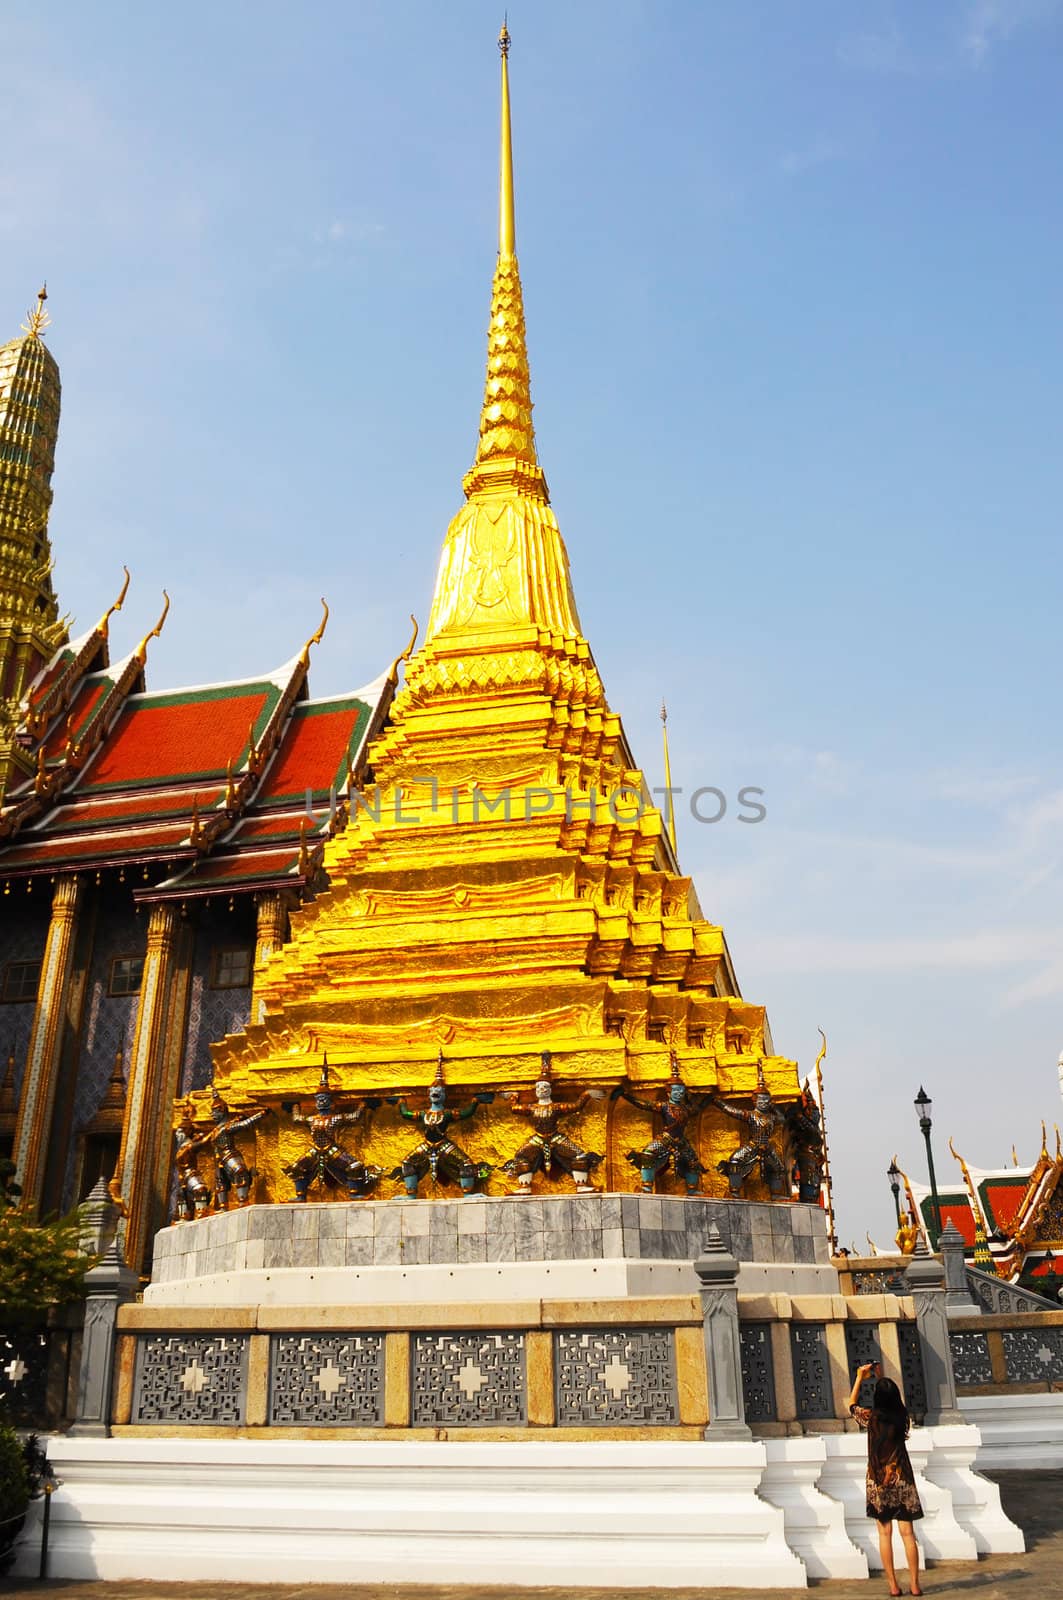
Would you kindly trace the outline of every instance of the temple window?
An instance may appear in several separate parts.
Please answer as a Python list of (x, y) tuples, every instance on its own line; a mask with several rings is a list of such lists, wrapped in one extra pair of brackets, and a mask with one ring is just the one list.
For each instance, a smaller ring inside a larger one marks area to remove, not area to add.
[(139, 993), (143, 973), (144, 957), (140, 955), (122, 955), (114, 958), (111, 965), (108, 993), (112, 996), (130, 995)]
[(210, 986), (215, 989), (250, 987), (253, 953), (248, 947), (216, 949), (213, 954)]
[(0, 986), (0, 1002), (9, 1003), (23, 1003), (36, 999), (42, 963), (38, 962), (11, 962), (4, 967), (2, 982)]

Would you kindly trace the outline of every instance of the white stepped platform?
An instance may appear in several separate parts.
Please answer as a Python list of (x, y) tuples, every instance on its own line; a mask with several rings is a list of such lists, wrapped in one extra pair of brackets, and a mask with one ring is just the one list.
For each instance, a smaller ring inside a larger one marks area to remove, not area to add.
[(1031, 1394), (963, 1396), (959, 1403), (965, 1418), (977, 1427), (982, 1438), (976, 1461), (977, 1468), (986, 1470), (1063, 1469), (1063, 1393), (1040, 1393)]
[[(865, 1556), (871, 1571), (882, 1571), (876, 1524), (866, 1514), (867, 1435), (844, 1433), (823, 1436), (826, 1458), (818, 1487), (822, 1493), (838, 1501), (843, 1506), (847, 1536)], [(907, 1446), (925, 1516), (915, 1524), (917, 1539), (925, 1558), (975, 1560), (979, 1552), (974, 1539), (954, 1514), (949, 1489), (930, 1480), (925, 1473), (934, 1448), (933, 1429), (914, 1429)], [(971, 1449), (977, 1450), (977, 1438), (971, 1439)]]
[(999, 1487), (972, 1469), (981, 1445), (979, 1429), (969, 1426), (943, 1426), (928, 1429), (933, 1447), (925, 1468), (926, 1478), (949, 1494), (955, 1519), (973, 1538), (979, 1553), (1020, 1553), (1025, 1551), (1025, 1540), (1021, 1529), (1006, 1516), (1001, 1506)]
[[(49, 1570), (53, 1578), (131, 1580), (169, 1573), (186, 1581), (448, 1583), (624, 1588), (805, 1587), (805, 1568), (786, 1543), (783, 1513), (756, 1495), (767, 1461), (763, 1443), (603, 1441), (599, 1442), (269, 1441), (127, 1437), (105, 1440), (51, 1438), (48, 1451), (63, 1485), (53, 1497)], [(36, 1573), (37, 1540), (31, 1536), (21, 1550), (15, 1573), (30, 1577)]]
[(817, 1487), (826, 1461), (826, 1449), (823, 1437), (811, 1437), (764, 1440), (768, 1463), (758, 1491), (761, 1497), (784, 1512), (786, 1542), (802, 1561), (810, 1578), (867, 1578), (869, 1569), (867, 1558), (847, 1536), (844, 1507)]
[[(976, 1560), (978, 1548), (972, 1535), (958, 1520), (955, 1514), (950, 1493), (928, 1476), (928, 1466), (935, 1449), (934, 1429), (914, 1429), (908, 1440), (908, 1450), (925, 1516), (915, 1524), (917, 1538), (926, 1558), (944, 1560)], [(973, 1449), (977, 1448), (977, 1439), (972, 1439)], [(962, 1425), (957, 1425), (957, 1434), (962, 1432)]]

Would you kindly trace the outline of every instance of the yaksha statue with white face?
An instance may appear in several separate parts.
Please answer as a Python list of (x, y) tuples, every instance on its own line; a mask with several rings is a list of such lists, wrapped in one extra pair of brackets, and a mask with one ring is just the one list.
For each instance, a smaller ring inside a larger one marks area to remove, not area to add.
[(594, 1192), (589, 1173), (602, 1162), (602, 1156), (585, 1150), (560, 1130), (560, 1124), (568, 1118), (581, 1112), (590, 1101), (604, 1098), (602, 1090), (587, 1090), (574, 1102), (558, 1102), (553, 1099), (550, 1051), (542, 1051), (541, 1070), (534, 1091), (535, 1099), (530, 1103), (523, 1103), (513, 1095), (515, 1114), (531, 1121), (532, 1131), (528, 1139), (502, 1167), (502, 1171), (516, 1178), (522, 1189), (530, 1189), (534, 1175), (539, 1171), (549, 1178), (555, 1165), (574, 1180), (577, 1194)]
[(487, 1091), (476, 1094), (471, 1104), (457, 1111), (447, 1109), (442, 1052), (440, 1050), (435, 1078), (428, 1090), (429, 1108), (420, 1112), (411, 1111), (402, 1097), (389, 1098), (389, 1103), (397, 1105), (400, 1116), (415, 1123), (422, 1129), (423, 1139), (391, 1173), (392, 1177), (401, 1177), (409, 1199), (417, 1198), (419, 1182), (429, 1173), (437, 1184), (458, 1184), (466, 1197), (475, 1193), (478, 1185), (490, 1175), (491, 1165), (474, 1161), (448, 1136), (451, 1125), (471, 1120), (482, 1104), (490, 1104), (495, 1096)]
[(344, 1188), (350, 1200), (365, 1197), (381, 1176), (381, 1169), (364, 1163), (352, 1155), (338, 1143), (336, 1136), (339, 1129), (357, 1124), (380, 1103), (376, 1100), (367, 1100), (355, 1107), (339, 1111), (334, 1109), (334, 1098), (330, 1087), (328, 1061), (324, 1057), (315, 1101), (315, 1111), (310, 1117), (300, 1113), (297, 1102), (283, 1102), (284, 1108), (290, 1112), (295, 1123), (310, 1129), (311, 1148), (300, 1159), (282, 1169), (292, 1179), (298, 1201), (307, 1202), (309, 1189), (316, 1183)]
[(772, 1196), (778, 1198), (787, 1192), (787, 1167), (776, 1145), (776, 1138), (785, 1125), (785, 1116), (774, 1104), (763, 1074), (763, 1066), (761, 1062), (758, 1066), (758, 1087), (752, 1108), (722, 1100), (713, 1092), (710, 1100), (729, 1116), (745, 1124), (749, 1131), (747, 1140), (728, 1158), (718, 1163), (717, 1170), (727, 1177), (731, 1195), (737, 1198), (754, 1169), (758, 1169)]
[(640, 1110), (661, 1118), (662, 1132), (641, 1149), (627, 1152), (627, 1160), (640, 1171), (642, 1193), (653, 1193), (657, 1178), (667, 1173), (669, 1166), (682, 1182), (688, 1195), (697, 1193), (701, 1176), (706, 1171), (687, 1135), (687, 1129), (710, 1097), (704, 1094), (692, 1098), (681, 1077), (677, 1057), (673, 1050), (670, 1059), (671, 1080), (667, 1091), (655, 1104), (640, 1099), (621, 1087), (615, 1094)]

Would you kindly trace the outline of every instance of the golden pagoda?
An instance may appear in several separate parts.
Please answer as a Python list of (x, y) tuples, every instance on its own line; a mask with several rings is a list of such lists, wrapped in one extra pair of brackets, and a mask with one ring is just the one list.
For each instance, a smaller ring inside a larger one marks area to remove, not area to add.
[(67, 639), (66, 623), (60, 619), (51, 580), (52, 560), (47, 528), (60, 406), (59, 368), (42, 339), (50, 320), (45, 307), (46, 289), (42, 287), (34, 310), (28, 313), (21, 335), (0, 347), (0, 803), (16, 775), (30, 775), (33, 767), (14, 739), (22, 694), (42, 666)]
[[(300, 1152), (298, 1135), (281, 1107), (314, 1091), (325, 1052), (336, 1092), (382, 1099), (351, 1145), (387, 1172), (411, 1137), (386, 1096), (422, 1097), (441, 1063), (450, 1103), (468, 1105), (475, 1090), (496, 1095), (462, 1130), (462, 1144), (474, 1161), (492, 1166), (488, 1194), (516, 1188), (498, 1169), (527, 1136), (505, 1094), (534, 1085), (547, 1049), (560, 1099), (573, 1087), (604, 1090), (572, 1125), (581, 1145), (604, 1156), (596, 1180), (610, 1190), (637, 1189), (638, 1176), (624, 1153), (650, 1136), (648, 1116), (611, 1093), (620, 1086), (666, 1086), (672, 1057), (690, 1090), (752, 1095), (760, 1074), (777, 1099), (795, 1100), (800, 1092), (795, 1063), (772, 1054), (764, 1010), (739, 994), (722, 930), (705, 919), (612, 710), (579, 619), (566, 551), (535, 446), (521, 281), (516, 253), (507, 30), (502, 28), (499, 242), (492, 291), (485, 390), (474, 465), (464, 478), (465, 504), (447, 529), (427, 630), (367, 760), (371, 777), (324, 856), (329, 888), (291, 919), (291, 939), (256, 968), (252, 1025), (214, 1046), (215, 1088), (233, 1111), (270, 1104), (277, 1114), (256, 1125), (257, 1199), (293, 1197), (282, 1169)], [(694, 1135), (710, 1192), (727, 1192), (715, 1166), (740, 1140), (732, 1119), (708, 1105)], [(386, 1175), (377, 1194), (402, 1192)], [(767, 1196), (759, 1181), (748, 1188), (751, 1199)], [(537, 1193), (559, 1180), (536, 1178)]]

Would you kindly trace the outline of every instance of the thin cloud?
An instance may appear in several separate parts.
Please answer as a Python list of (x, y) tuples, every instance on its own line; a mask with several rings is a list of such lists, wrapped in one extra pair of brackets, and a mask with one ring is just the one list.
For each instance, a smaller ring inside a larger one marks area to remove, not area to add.
[(822, 166), (839, 161), (845, 154), (843, 147), (836, 141), (826, 137), (819, 137), (807, 145), (786, 151), (780, 161), (780, 168), (787, 176), (798, 176)]

